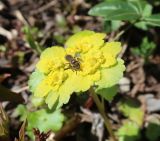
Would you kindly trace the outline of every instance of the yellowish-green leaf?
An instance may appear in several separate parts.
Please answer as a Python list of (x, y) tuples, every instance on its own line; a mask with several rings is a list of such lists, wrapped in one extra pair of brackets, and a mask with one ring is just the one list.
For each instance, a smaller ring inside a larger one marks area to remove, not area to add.
[(136, 123), (129, 121), (125, 122), (122, 126), (122, 127), (119, 128), (117, 132), (118, 139), (120, 139), (117, 141), (137, 141), (140, 137), (140, 128)]
[(116, 86), (112, 86), (114, 87), (105, 88), (97, 90), (96, 91), (97, 94), (101, 95), (104, 99), (109, 101), (113, 100), (114, 96), (118, 93), (117, 92), (118, 87)]
[(117, 84), (122, 77), (123, 75), (124, 69), (125, 71), (124, 61), (120, 59), (118, 59), (117, 64), (111, 67), (101, 70), (101, 78), (97, 83), (96, 81), (96, 85), (98, 85), (98, 89), (108, 88), (113, 86)]
[(45, 75), (37, 70), (34, 70), (36, 71), (32, 73), (29, 80), (28, 84), (31, 91), (34, 92), (39, 83), (43, 80), (44, 76)]
[(144, 117), (144, 112), (141, 108), (139, 104), (138, 102), (137, 104), (137, 101), (127, 98), (129, 99), (125, 99), (120, 102), (118, 106), (119, 110), (124, 114), (124, 116), (128, 117), (129, 119), (133, 121), (140, 127), (142, 126)]

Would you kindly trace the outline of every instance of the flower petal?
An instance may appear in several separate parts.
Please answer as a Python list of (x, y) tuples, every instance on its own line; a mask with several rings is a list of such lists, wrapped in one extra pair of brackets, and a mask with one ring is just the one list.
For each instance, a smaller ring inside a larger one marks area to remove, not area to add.
[(75, 90), (73, 83), (72, 85), (71, 78), (73, 77), (68, 77), (68, 79), (66, 79), (66, 80), (61, 86), (58, 91), (59, 98), (58, 105), (57, 107), (61, 107), (62, 105), (67, 103), (68, 102), (71, 95), (74, 91), (74, 88)]
[(65, 44), (66, 49), (67, 48), (69, 47), (73, 47), (78, 44), (76, 43), (79, 42), (84, 38), (92, 35), (95, 34), (94, 31), (90, 31), (86, 30), (85, 31), (81, 31), (75, 34), (69, 38)]
[(106, 56), (110, 54), (114, 56), (115, 58), (121, 50), (121, 43), (119, 42), (107, 42), (101, 49), (102, 53), (103, 51), (104, 56)]
[(67, 52), (71, 52), (72, 55), (72, 52), (76, 52), (75, 51), (75, 50), (73, 51), (73, 47), (75, 49), (76, 49), (77, 52), (87, 52), (89, 49), (94, 47), (99, 48), (104, 44), (104, 40), (103, 40), (106, 35), (107, 34), (100, 33), (96, 33), (92, 31), (84, 30), (86, 31), (83, 31), (79, 32), (72, 36), (68, 39), (65, 45)]
[(87, 90), (91, 87), (92, 84), (93, 86), (93, 82), (90, 76), (89, 75), (87, 76), (75, 75), (75, 77), (72, 77), (72, 84), (73, 84), (75, 88), (75, 92), (83, 92)]
[[(51, 91), (46, 98), (45, 102), (47, 102), (45, 103), (49, 105), (47, 106), (51, 109), (55, 104), (56, 106), (56, 102), (58, 102), (59, 94), (53, 91)], [(57, 108), (56, 107), (56, 109), (57, 109)]]
[(121, 50), (121, 43), (119, 42), (109, 42), (105, 44), (101, 49), (102, 52), (105, 59), (105, 61), (103, 65), (101, 66), (104, 67), (109, 67), (116, 64), (117, 62), (117, 60), (116, 59), (118, 54)]
[(40, 59), (45, 59), (43, 58), (47, 59), (51, 59), (64, 57), (66, 53), (65, 54), (65, 49), (62, 47), (58, 46), (54, 46), (49, 48), (48, 48), (44, 50), (40, 57)]
[[(96, 79), (97, 75), (96, 73), (95, 78), (92, 77), (94, 76), (83, 76), (79, 75), (74, 72), (71, 72), (72, 70), (70, 72), (70, 76), (68, 78), (61, 86), (58, 91), (57, 95), (59, 95), (58, 103), (57, 108), (61, 107), (64, 104), (68, 103), (69, 100), (72, 93), (75, 92), (83, 92), (89, 89), (94, 82), (92, 79)], [(49, 102), (52, 103), (53, 106), (53, 102), (51, 101)], [(50, 105), (51, 107), (51, 104)]]
[(43, 97), (47, 95), (52, 89), (53, 88), (49, 85), (46, 85), (45, 81), (43, 79), (42, 81), (36, 88), (34, 94), (35, 97)]
[(51, 69), (57, 68), (62, 66), (65, 59), (66, 52), (65, 52), (64, 48), (56, 46), (54, 47), (48, 48), (41, 54), (40, 61), (37, 63), (36, 68), (40, 71), (46, 74), (50, 72)]

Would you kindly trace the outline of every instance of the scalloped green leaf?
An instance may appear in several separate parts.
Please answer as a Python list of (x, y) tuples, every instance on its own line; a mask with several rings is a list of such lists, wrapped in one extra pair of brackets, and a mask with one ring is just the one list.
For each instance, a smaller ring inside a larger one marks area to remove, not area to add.
[(113, 66), (106, 69), (101, 70), (101, 76), (102, 80), (101, 78), (100, 80), (96, 82), (96, 85), (98, 85), (98, 88), (96, 88), (100, 90), (101, 89), (108, 88), (112, 87), (117, 84), (122, 77), (123, 75), (124, 69), (125, 71), (124, 61), (122, 59), (118, 58), (117, 60), (117, 64)]
[(146, 137), (151, 141), (158, 141), (159, 137), (160, 139), (160, 133), (159, 135), (160, 131), (160, 121), (159, 116), (153, 114), (151, 119), (151, 117), (150, 116), (149, 121), (147, 128), (145, 132)]
[(61, 110), (58, 110), (54, 112), (49, 110), (43, 109), (33, 112), (28, 113), (27, 120), (28, 120), (27, 133), (32, 139), (33, 137), (33, 131), (32, 133), (33, 128), (37, 128), (42, 132), (46, 132), (50, 130), (54, 131), (55, 132), (59, 131), (61, 128), (65, 119), (65, 117), (61, 112)]
[(25, 106), (21, 104), (19, 104), (16, 108), (12, 115), (13, 117), (17, 117), (20, 116), (20, 121), (24, 121), (27, 117), (28, 113), (28, 111), (26, 107), (27, 106)]
[(33, 94), (30, 98), (31, 103), (36, 107), (39, 107), (45, 105), (45, 101), (44, 98), (39, 97), (35, 97)]
[(117, 93), (118, 89), (117, 85), (115, 85), (115, 86), (107, 88), (101, 89), (98, 90), (97, 88), (96, 93), (102, 96), (105, 100), (112, 101), (114, 97)]
[(138, 141), (136, 140), (140, 139), (140, 130), (139, 126), (135, 123), (130, 121), (128, 121), (124, 123), (121, 128), (118, 129), (117, 133), (119, 140), (117, 141)]
[(141, 108), (139, 104), (138, 102), (137, 104), (137, 101), (127, 98), (129, 99), (124, 99), (118, 104), (118, 108), (124, 115), (125, 116), (129, 118), (129, 119), (133, 121), (139, 126), (141, 126), (143, 124), (144, 112)]

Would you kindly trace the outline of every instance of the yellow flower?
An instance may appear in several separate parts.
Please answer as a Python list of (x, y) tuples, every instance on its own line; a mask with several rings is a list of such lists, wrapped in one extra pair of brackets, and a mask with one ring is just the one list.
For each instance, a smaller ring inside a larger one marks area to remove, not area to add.
[(68, 102), (70, 97), (73, 92), (83, 92), (88, 90), (91, 86), (95, 86), (98, 89), (110, 87), (115, 85), (122, 76), (124, 69), (123, 61), (121, 59), (117, 58), (117, 54), (121, 51), (121, 44), (118, 42), (110, 42), (106, 43), (104, 42), (105, 34), (101, 33), (96, 33), (92, 31), (82, 31), (70, 37), (65, 44), (65, 48), (57, 46), (54, 46), (45, 50), (41, 55), (39, 62), (37, 63), (35, 72), (31, 75), (29, 83), (31, 90), (34, 94), (34, 96), (39, 97), (44, 97), (46, 103), (47, 103), (50, 109), (55, 105), (57, 109)]

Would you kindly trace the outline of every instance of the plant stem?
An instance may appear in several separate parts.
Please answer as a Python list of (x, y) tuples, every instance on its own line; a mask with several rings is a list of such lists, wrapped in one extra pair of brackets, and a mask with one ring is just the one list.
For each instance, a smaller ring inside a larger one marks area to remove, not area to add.
[(98, 97), (96, 93), (95, 95), (95, 92), (93, 88), (91, 87), (89, 91), (93, 98), (95, 102), (95, 104), (96, 104), (98, 109), (104, 120), (104, 123), (113, 141), (117, 141), (117, 140), (112, 130), (112, 127), (107, 116), (106, 115), (103, 103), (102, 104)]
[(112, 40), (114, 41), (119, 39), (120, 37), (121, 36), (127, 31), (135, 24), (139, 21), (141, 20), (139, 19), (136, 20), (128, 26), (123, 30), (118, 33)]

